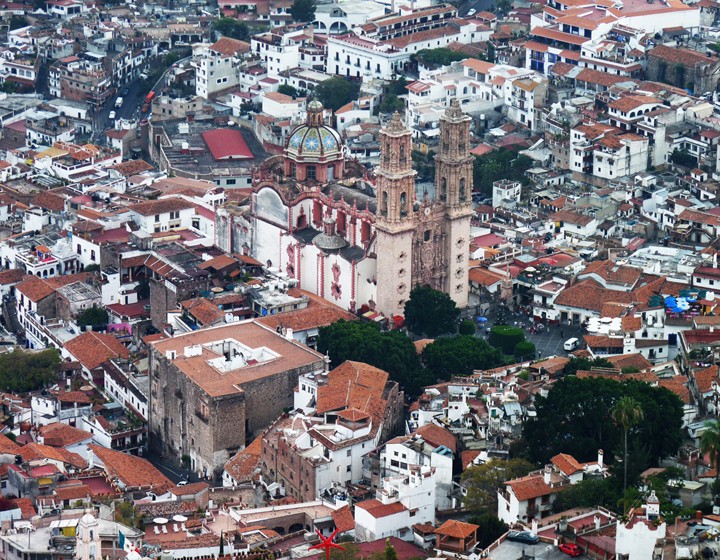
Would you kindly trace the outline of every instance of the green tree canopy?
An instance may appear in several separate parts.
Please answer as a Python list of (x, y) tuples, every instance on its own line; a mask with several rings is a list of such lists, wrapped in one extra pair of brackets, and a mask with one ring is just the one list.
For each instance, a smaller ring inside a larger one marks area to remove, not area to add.
[(453, 337), (441, 337), (425, 347), (422, 354), (422, 358), (426, 367), (440, 379), (447, 380), (456, 375), (470, 375), (476, 369), (490, 369), (506, 363), (506, 357), (498, 350), (488, 345), (483, 339), (470, 335), (461, 335)]
[(460, 322), (458, 329), (459, 334), (464, 335), (474, 335), (476, 331), (476, 326), (474, 322), (470, 319), (465, 319)]
[(611, 415), (613, 420), (616, 425), (623, 428), (624, 437), (623, 442), (624, 455), (623, 462), (624, 471), (623, 484), (623, 491), (627, 486), (628, 458), (628, 433), (631, 428), (639, 424), (643, 419), (644, 415), (642, 407), (638, 401), (631, 396), (625, 395), (620, 398), (615, 404), (611, 410)]
[(700, 445), (700, 449), (703, 454), (710, 454), (711, 466), (716, 469), (716, 483), (720, 478), (720, 419), (714, 419), (705, 423), (706, 430), (701, 434)]
[(513, 354), (517, 344), (525, 340), (525, 336), (524, 332), (521, 328), (504, 325), (496, 325), (491, 329), (488, 342), (492, 346), (509, 355)]
[(605, 507), (612, 510), (616, 509), (618, 500), (621, 498), (621, 489), (619, 488), (617, 479), (610, 477), (608, 478), (588, 478), (576, 484), (571, 485), (563, 491), (558, 493), (553, 504), (553, 512), (558, 513), (574, 508), (585, 507)]
[(509, 526), (497, 517), (497, 513), (488, 513), (477, 516), (473, 516), (468, 521), (479, 526), (477, 533), (477, 541), (479, 549), (484, 549), (489, 546), (509, 530)]
[(250, 29), (246, 23), (230, 17), (221, 17), (213, 22), (213, 29), (223, 36), (245, 41), (250, 40)]
[(536, 349), (535, 344), (526, 340), (524, 340), (517, 343), (514, 348), (513, 354), (516, 358), (521, 359), (535, 359)]
[[(608, 451), (618, 455), (622, 449), (623, 432), (617, 429), (611, 412), (616, 403), (624, 396), (632, 397), (643, 410), (643, 419), (633, 428), (634, 438), (642, 447), (630, 452), (628, 482), (632, 481), (640, 472), (657, 463), (660, 459), (676, 452), (682, 441), (683, 404), (676, 395), (665, 388), (653, 387), (641, 381), (631, 380), (622, 383), (602, 377), (596, 377), (581, 379), (574, 376), (568, 376), (555, 383), (546, 397), (538, 397), (536, 405), (537, 416), (527, 421), (522, 429), (530, 460), (539, 464), (547, 463), (556, 453), (569, 453), (579, 461), (584, 462), (595, 459), (597, 450), (602, 449), (606, 451), (607, 463), (611, 460)], [(646, 459), (634, 461), (633, 454), (637, 458), (644, 454)]]
[(474, 190), (479, 191), (486, 195), (491, 196), (493, 183), (501, 179), (507, 179), (513, 181), (518, 181), (524, 184), (529, 184), (525, 172), (533, 166), (532, 159), (507, 148), (500, 148), (484, 155), (475, 157), (473, 173), (474, 177)]
[(486, 463), (469, 467), (462, 475), (462, 481), (468, 491), (464, 501), (464, 505), (473, 513), (497, 515), (497, 491), (505, 481), (524, 476), (533, 470), (533, 465), (525, 460), (516, 458), (507, 460), (492, 460)]
[(360, 87), (357, 82), (337, 76), (336, 76), (320, 82), (314, 90), (315, 94), (325, 107), (335, 111), (350, 102), (357, 99)]
[(424, 383), (420, 373), (420, 363), (414, 344), (404, 333), (397, 331), (382, 332), (374, 323), (341, 320), (319, 330), (318, 343), (318, 352), (328, 353), (334, 368), (347, 360), (364, 362), (384, 370), (410, 394), (415, 394)]
[(294, 0), (290, 8), (290, 12), (295, 22), (311, 22), (315, 19), (316, 5), (314, 0)]
[(592, 360), (585, 357), (578, 357), (572, 356), (564, 369), (565, 375), (575, 375), (580, 370), (584, 370), (588, 371), (594, 368), (609, 368), (614, 369), (614, 365), (605, 358), (599, 357)]
[(82, 311), (77, 317), (77, 323), (80, 325), (102, 325), (108, 323), (108, 314), (105, 308), (93, 306)]
[(39, 389), (56, 381), (58, 368), (61, 360), (58, 352), (55, 348), (39, 351), (29, 351), (17, 350), (0, 355), (0, 386), (10, 391), (23, 393), (29, 391)]
[(413, 57), (427, 66), (446, 66), (454, 62), (467, 59), (468, 55), (443, 47), (439, 48), (431, 49), (423, 49), (414, 54)]
[(278, 88), (278, 93), (281, 93), (292, 97), (295, 98), (299, 95), (296, 88), (288, 84), (281, 84)]
[(388, 93), (384, 95), (379, 107), (380, 112), (385, 113), (404, 112), (405, 108), (405, 102), (396, 95), (391, 93)]
[(457, 322), (460, 312), (455, 303), (448, 294), (433, 289), (427, 285), (423, 286), (417, 285), (412, 290), (404, 309), (406, 327), (415, 334), (423, 334), (429, 337), (434, 337), (444, 334), (457, 332)]
[(392, 94), (396, 96), (402, 95), (407, 93), (406, 87), (408, 83), (407, 79), (403, 76), (400, 76), (399, 78), (392, 80), (387, 84), (386, 89), (386, 94)]

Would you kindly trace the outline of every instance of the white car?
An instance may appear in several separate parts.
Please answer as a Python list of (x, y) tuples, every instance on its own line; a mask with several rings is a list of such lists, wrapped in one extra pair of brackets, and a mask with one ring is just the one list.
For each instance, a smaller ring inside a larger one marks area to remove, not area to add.
[(109, 118), (110, 120), (114, 120), (116, 117), (116, 113), (114, 110), (109, 113)]
[(467, 12), (467, 16), (474, 16), (477, 12), (477, 10), (475, 9), (471, 9)]

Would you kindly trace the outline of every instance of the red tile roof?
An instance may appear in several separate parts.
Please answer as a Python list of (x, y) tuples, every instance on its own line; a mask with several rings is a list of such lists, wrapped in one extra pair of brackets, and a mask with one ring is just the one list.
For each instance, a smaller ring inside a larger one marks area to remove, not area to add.
[(436, 534), (463, 540), (474, 535), (480, 526), (455, 520), (448, 520), (435, 530)]
[(376, 499), (372, 499), (361, 502), (355, 504), (355, 508), (360, 508), (368, 512), (373, 517), (377, 519), (393, 515), (394, 515), (407, 509), (401, 502), (396, 502), (388, 504), (384, 504)]
[(95, 444), (91, 444), (87, 447), (95, 454), (104, 467), (109, 477), (119, 480), (126, 489), (151, 489), (160, 493), (177, 486), (171, 481), (146, 459), (110, 449)]
[(331, 513), (335, 526), (339, 533), (353, 531), (355, 527), (355, 522), (349, 506), (345, 506)]
[(259, 464), (262, 446), (262, 436), (258, 436), (254, 441), (243, 450), (240, 451), (227, 462), (224, 468), (237, 483), (245, 482), (251, 480)]
[(438, 446), (444, 446), (451, 450), (454, 454), (457, 449), (457, 441), (455, 436), (448, 430), (436, 424), (430, 423), (417, 429), (414, 433), (421, 436), (424, 440), (433, 445)]
[(65, 343), (65, 349), (77, 359), (82, 365), (88, 369), (92, 369), (113, 358), (129, 358), (129, 351), (118, 339), (110, 335), (88, 331), (70, 340)]
[(91, 433), (60, 422), (57, 422), (39, 427), (39, 434), (42, 436), (44, 444), (53, 447), (64, 447), (90, 439), (94, 436)]
[(583, 470), (582, 465), (571, 455), (561, 453), (551, 458), (551, 462), (565, 474), (569, 476)]

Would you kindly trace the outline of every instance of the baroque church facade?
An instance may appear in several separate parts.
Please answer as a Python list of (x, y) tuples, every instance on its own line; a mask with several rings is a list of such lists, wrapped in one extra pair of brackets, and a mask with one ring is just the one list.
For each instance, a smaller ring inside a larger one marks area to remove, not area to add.
[(373, 174), (357, 161), (349, 158), (340, 135), (324, 122), (322, 105), (317, 101), (308, 102), (306, 123), (298, 126), (289, 137), (283, 154), (268, 159), (254, 172), (249, 251), (261, 262), (283, 273), (300, 287), (352, 311), (366, 307), (389, 317), (402, 315), (413, 285), (425, 284), (449, 294), (460, 308), (466, 306), (468, 298), (468, 270), (473, 162), (469, 150), (470, 117), (463, 113), (455, 99), (440, 119), (440, 144), (436, 158), (435, 198), (416, 197), (415, 172), (412, 167), (412, 131), (406, 128), (399, 114), (395, 114), (380, 134), (380, 163)]

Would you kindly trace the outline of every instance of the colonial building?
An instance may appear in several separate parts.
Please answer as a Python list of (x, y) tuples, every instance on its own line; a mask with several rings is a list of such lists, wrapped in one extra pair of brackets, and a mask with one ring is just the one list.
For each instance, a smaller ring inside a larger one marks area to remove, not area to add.
[(324, 297), (351, 311), (367, 306), (389, 317), (403, 314), (404, 305), (414, 284), (421, 283), (449, 293), (461, 308), (468, 303), (468, 268), (472, 181), (472, 157), (468, 154), (470, 118), (462, 112), (458, 101), (454, 100), (440, 119), (441, 143), (437, 157), (436, 196), (417, 196), (411, 155), (412, 133), (396, 113), (381, 134), (381, 162), (373, 177), (358, 161), (348, 158), (341, 136), (324, 122), (322, 105), (314, 100), (307, 105), (307, 122), (296, 128), (290, 136), (283, 154), (266, 160), (254, 176), (251, 235), (248, 240), (254, 256), (265, 265), (278, 269), (301, 288)]
[(274, 331), (254, 321), (242, 322), (203, 329), (154, 343), (150, 355), (150, 390), (151, 444), (158, 450), (178, 460), (185, 454), (189, 457), (191, 470), (203, 476), (210, 476), (221, 470), (230, 457), (252, 440), (253, 436), (277, 418), (284, 408), (292, 406), (294, 391), (300, 375), (324, 372), (325, 364), (321, 355), (298, 343), (291, 341)]

